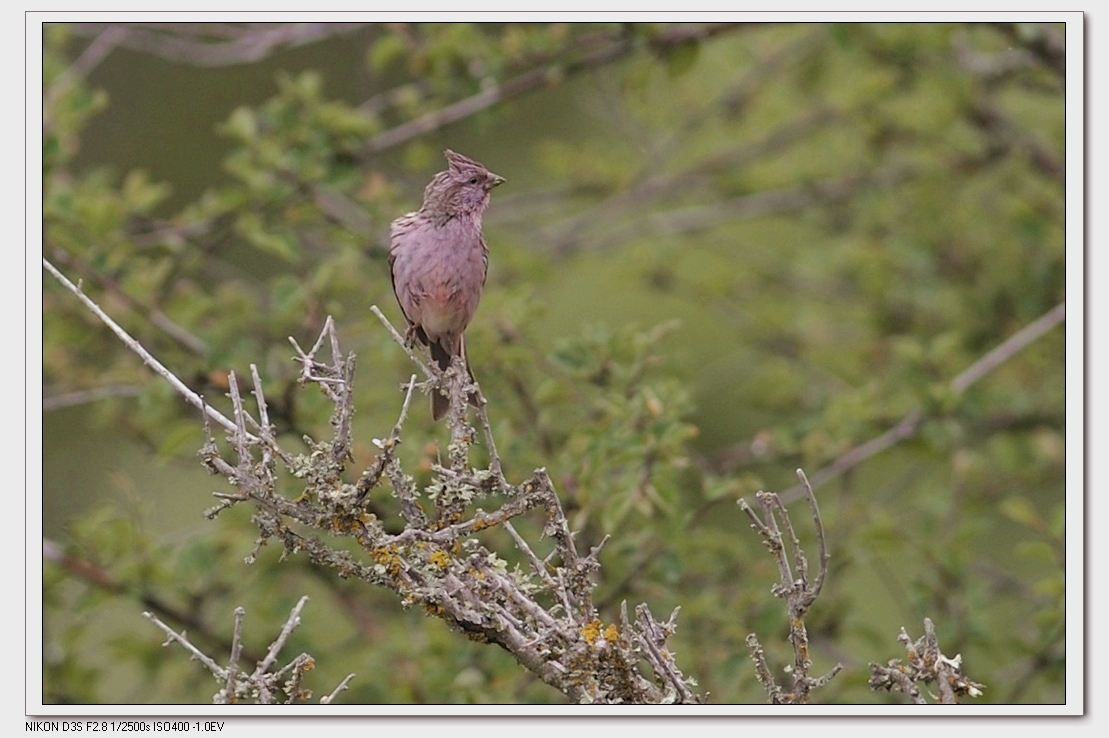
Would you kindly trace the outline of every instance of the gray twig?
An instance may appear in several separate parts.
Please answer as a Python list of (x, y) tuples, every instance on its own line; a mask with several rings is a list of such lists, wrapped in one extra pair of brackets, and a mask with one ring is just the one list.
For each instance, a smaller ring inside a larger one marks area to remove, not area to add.
[(253, 675), (257, 677), (269, 670), (294, 629), (300, 624), (300, 613), (308, 600), (308, 596), (302, 596), (294, 607), (276, 640), (272, 644), (264, 659), (257, 666)]
[[(194, 646), (184, 632), (178, 633), (147, 611), (142, 614), (170, 637), (166, 643), (177, 642), (185, 648), (210, 671), (223, 686), (213, 697), (214, 704), (233, 704), (252, 699), (260, 704), (291, 703), (305, 700), (312, 694), (301, 686), (303, 675), (315, 665), (312, 657), (302, 653), (276, 672), (271, 670), (279, 652), (284, 646), (291, 632), (300, 623), (300, 613), (308, 598), (302, 597), (292, 611), (281, 632), (265, 657), (249, 675), (238, 668), (242, 650), (242, 634), (246, 611), (241, 606), (234, 610), (234, 631), (229, 663), (226, 669)], [(355, 675), (351, 674), (322, 702), (329, 704), (338, 692), (344, 690)]]
[(935, 684), (939, 694), (933, 696), (937, 704), (958, 704), (962, 698), (981, 696), (984, 686), (966, 678), (962, 671), (962, 657), (958, 654), (951, 658), (944, 656), (940, 650), (933, 622), (928, 618), (924, 618), (924, 635), (914, 642), (902, 627), (897, 639), (906, 648), (908, 662), (904, 663), (899, 659), (890, 659), (885, 666), (874, 663), (869, 664), (871, 674), (869, 685), (873, 691), (884, 689), (888, 691), (895, 689), (907, 695), (914, 704), (929, 704), (918, 685), (928, 685)]
[[(110, 329), (148, 366), (164, 379), (193, 406), (201, 410), (205, 415), (233, 433), (239, 431), (235, 423), (204, 402), (203, 398), (191, 390), (175, 375), (163, 365), (136, 340), (127, 333), (76, 285), (69, 280), (47, 260), (43, 258), (43, 266), (67, 289), (72, 293), (95, 315)], [(248, 435), (248, 439), (256, 441), (256, 437)]]
[[(751, 521), (751, 526), (760, 536), (778, 566), (780, 581), (771, 588), (772, 594), (786, 600), (789, 618), (789, 640), (794, 652), (794, 660), (790, 668), (793, 684), (789, 691), (778, 685), (766, 661), (765, 653), (755, 633), (747, 636), (747, 645), (755, 665), (756, 675), (766, 691), (772, 704), (807, 704), (812, 690), (826, 685), (843, 667), (838, 663), (827, 673), (818, 677), (813, 677), (808, 635), (804, 617), (823, 587), (829, 558), (822, 523), (814, 493), (803, 471), (798, 468), (797, 473), (807, 494), (818, 543), (818, 570), (814, 581), (810, 576), (808, 563), (786, 507), (778, 495), (759, 491), (755, 497), (763, 510), (762, 518), (741, 498), (738, 504)], [(794, 558), (791, 564), (786, 545), (786, 537)]]
[(321, 698), (320, 703), (325, 705), (332, 704), (336, 696), (342, 691), (348, 689), (349, 682), (355, 677), (355, 673), (351, 673), (341, 681), (331, 693)]

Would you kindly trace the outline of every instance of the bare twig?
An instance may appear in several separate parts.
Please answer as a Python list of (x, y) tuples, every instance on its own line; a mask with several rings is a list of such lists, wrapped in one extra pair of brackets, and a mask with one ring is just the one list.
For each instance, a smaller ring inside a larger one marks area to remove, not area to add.
[(410, 361), (418, 367), (427, 379), (432, 379), (433, 375), (428, 367), (411, 349), (408, 343), (392, 325), (376, 305), (371, 305), (370, 309), (388, 330), (394, 339), (405, 351)]
[(201, 662), (218, 678), (225, 678), (228, 672), (209, 657), (189, 642), (184, 631), (179, 634), (148, 611), (141, 614), (153, 623), (167, 634), (168, 640), (162, 645), (168, 645), (173, 642), (177, 642), (192, 654), (194, 658)]
[(332, 704), (335, 698), (339, 693), (348, 689), (349, 682), (354, 678), (355, 674), (351, 673), (341, 681), (331, 693), (321, 698), (320, 703), (325, 705)]
[(268, 408), (259, 374), (256, 365), (252, 363), (250, 368), (256, 403), (259, 411), (259, 434), (263, 442), (263, 463), (268, 469), (273, 463), (271, 453), (276, 453), (290, 467), (293, 463), (293, 458), (278, 445), (273, 433), (273, 427), (269, 422)]
[[(741, 498), (738, 504), (751, 521), (751, 527), (758, 533), (778, 565), (780, 582), (771, 588), (772, 593), (786, 601), (789, 614), (790, 640), (794, 653), (794, 661), (790, 670), (794, 685), (787, 691), (778, 685), (765, 659), (765, 653), (755, 633), (747, 636), (747, 644), (759, 679), (773, 704), (806, 704), (812, 690), (825, 685), (843, 668), (838, 662), (827, 674), (813, 678), (808, 635), (804, 620), (805, 615), (819, 594), (824, 584), (829, 557), (827, 552), (822, 522), (812, 489), (803, 471), (798, 468), (797, 472), (810, 503), (810, 509), (818, 541), (818, 571), (814, 581), (810, 576), (807, 561), (785, 506), (777, 495), (760, 491), (755, 497), (763, 510), (762, 518)], [(787, 553), (786, 538), (793, 553), (792, 564)]]
[[(416, 377), (413, 373), (409, 380), (399, 416), (388, 437), (384, 440), (374, 439), (373, 443), (380, 448), (382, 452), (370, 467), (363, 472), (356, 486), (357, 492), (355, 499), (359, 502), (376, 486), (387, 469), (394, 469), (395, 451), (401, 442), (401, 432), (407, 416), (416, 382)], [(408, 524), (422, 527), (428, 522), (420, 507), (413, 487), (403, 481), (403, 477), (398, 470), (394, 470), (394, 490), (401, 504), (401, 511)]]
[[(143, 612), (144, 616), (168, 635), (167, 645), (172, 642), (179, 643), (204, 665), (223, 686), (213, 697), (214, 704), (233, 704), (252, 699), (260, 704), (291, 703), (307, 699), (312, 693), (301, 686), (304, 674), (312, 668), (314, 660), (306, 654), (301, 654), (277, 671), (270, 670), (292, 631), (300, 622), (300, 613), (308, 598), (303, 596), (293, 609), (282, 630), (265, 657), (249, 675), (237, 668), (242, 649), (242, 630), (246, 611), (240, 606), (234, 612), (235, 622), (231, 654), (228, 666), (223, 667), (192, 644), (184, 632), (178, 633), (149, 612)], [(345, 689), (354, 675), (351, 674), (343, 680), (333, 692), (320, 701), (329, 705), (338, 693)]]
[(75, 270), (81, 278), (89, 279), (121, 301), (131, 309), (139, 313), (181, 346), (192, 353), (202, 357), (209, 356), (210, 350), (205, 342), (168, 317), (159, 309), (132, 296), (114, 280), (102, 274), (82, 259), (59, 248), (51, 249), (52, 257), (62, 266)]
[[(238, 430), (235, 423), (204, 402), (203, 398), (189, 388), (122, 328), (94, 302), (84, 294), (80, 287), (71, 282), (44, 257), (43, 266), (64, 286), (71, 292), (133, 351), (152, 369), (170, 384), (190, 404), (199, 409), (207, 416), (228, 430), (234, 432)], [(257, 441), (255, 437), (247, 435), (249, 439)]]
[(52, 130), (53, 111), (62, 95), (74, 84), (85, 77), (110, 54), (126, 35), (125, 30), (116, 25), (108, 25), (97, 33), (93, 41), (69, 67), (53, 81), (43, 95), (43, 132)]
[(884, 666), (874, 663), (870, 664), (871, 677), (868, 685), (876, 691), (884, 688), (888, 691), (897, 689), (905, 694), (916, 704), (928, 704), (927, 699), (921, 694), (918, 684), (935, 684), (940, 694), (934, 696), (938, 704), (958, 704), (961, 698), (981, 696), (984, 685), (968, 680), (962, 673), (961, 654), (949, 659), (940, 652), (933, 622), (928, 618), (924, 618), (924, 635), (914, 643), (902, 627), (897, 639), (906, 649), (908, 662), (903, 664), (900, 659), (892, 659)]
[(276, 640), (272, 644), (266, 656), (256, 667), (253, 676), (257, 678), (270, 669), (294, 629), (300, 625), (300, 613), (308, 600), (308, 596), (302, 596), (294, 607)]
[(234, 677), (238, 670), (238, 664), (242, 648), (242, 631), (245, 618), (245, 609), (240, 606), (235, 608), (234, 615), (234, 626), (232, 646), (230, 658), (227, 670), (227, 676), (225, 684), (225, 693), (232, 694), (234, 690)]

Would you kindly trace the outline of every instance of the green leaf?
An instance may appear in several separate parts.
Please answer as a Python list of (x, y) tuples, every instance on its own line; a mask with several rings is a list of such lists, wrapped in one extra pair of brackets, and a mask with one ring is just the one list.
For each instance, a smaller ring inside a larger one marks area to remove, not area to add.
[(1011, 496), (1001, 502), (1001, 511), (1007, 517), (1030, 529), (1039, 530), (1043, 529), (1043, 521), (1030, 502), (1023, 497)]
[(381, 36), (370, 48), (367, 55), (369, 65), (375, 72), (383, 72), (403, 58), (407, 48), (402, 35), (389, 33)]
[(245, 143), (254, 139), (258, 133), (258, 126), (257, 115), (252, 109), (242, 106), (235, 109), (224, 124), (219, 128), (222, 133)]
[(669, 48), (663, 56), (666, 63), (666, 69), (670, 78), (675, 79), (689, 72), (696, 63), (700, 54), (701, 46), (700, 42), (694, 39)]

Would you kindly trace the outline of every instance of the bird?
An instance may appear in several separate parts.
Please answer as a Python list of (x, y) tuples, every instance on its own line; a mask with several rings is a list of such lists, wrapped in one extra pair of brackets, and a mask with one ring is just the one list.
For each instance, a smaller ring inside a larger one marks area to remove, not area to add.
[[(391, 223), (388, 257), (394, 294), (407, 322), (406, 341), (411, 345), (415, 340), (429, 347), (431, 356), (441, 371), (449, 368), (454, 357), (459, 357), (472, 380), (473, 374), (466, 357), (464, 333), (475, 313), (483, 291), (488, 269), (488, 249), (482, 230), (482, 215), (489, 204), (491, 191), (506, 180), (472, 159), (448, 149), (444, 153), (449, 168), (434, 175), (425, 189), (421, 207), (396, 219)], [(432, 417), (440, 420), (450, 408), (450, 400), (441, 390), (431, 392)], [(475, 406), (476, 396), (468, 399)]]

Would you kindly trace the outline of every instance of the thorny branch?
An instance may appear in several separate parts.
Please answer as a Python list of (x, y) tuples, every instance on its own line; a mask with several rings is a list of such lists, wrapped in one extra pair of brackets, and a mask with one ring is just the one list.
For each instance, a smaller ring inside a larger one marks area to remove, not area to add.
[[(418, 605), (476, 640), (500, 645), (551, 686), (579, 702), (688, 702), (700, 700), (662, 645), (674, 626), (655, 623), (644, 609), (634, 623), (604, 627), (592, 602), (592, 573), (599, 568), (599, 546), (584, 556), (578, 552), (549, 475), (541, 468), (517, 486), (508, 482), (500, 469), (480, 389), (458, 365), (443, 372), (420, 362), (429, 379), (420, 385), (414, 374), (405, 385), (400, 415), (385, 440), (375, 440), (380, 455), (352, 483), (345, 480), (351, 442), (349, 420), (353, 410), (353, 355), (342, 355), (333, 323), (329, 319), (311, 350), (297, 349), (302, 382), (318, 384), (334, 406), (331, 423), (336, 437), (330, 444), (306, 438), (311, 453), (294, 457), (281, 449), (267, 427), (264, 394), (256, 388), (259, 423), (246, 410), (237, 391), (232, 391), (236, 430), (227, 436), (237, 462), (224, 459), (212, 437), (201, 454), (210, 469), (228, 478), (241, 494), (223, 496), (224, 504), (210, 512), (213, 516), (228, 506), (250, 500), (256, 507), (255, 521), (261, 532), (258, 545), (273, 537), (283, 544), (285, 555), (306, 554), (314, 563), (336, 569), (341, 577), (353, 577), (394, 590), (406, 606)], [(433, 482), (420, 490), (396, 454), (415, 388), (433, 392), (445, 387), (453, 402), (447, 420), (451, 438), (442, 465), (433, 466)], [(513, 528), (510, 533), (528, 568), (512, 567), (478, 537), (482, 531), (502, 525), (535, 509), (543, 510), (543, 536), (553, 540), (553, 549), (543, 557)], [(382, 521), (366, 511), (365, 501), (386, 486), (399, 505), (404, 530), (388, 534)], [(304, 489), (294, 501), (278, 493), (275, 465), (257, 462), (258, 449), (286, 462), (291, 474), (305, 481)], [(486, 468), (473, 468), (468, 454), (479, 436), (467, 417), (466, 397), (478, 397), (477, 415), (492, 459)], [(361, 557), (330, 546), (319, 533), (353, 538), (362, 548)], [(256, 441), (243, 440), (247, 428), (258, 428)], [(639, 673), (644, 660), (654, 670), (650, 678)], [(488, 511), (476, 506), (481, 500), (500, 503)], [(325, 346), (331, 351), (328, 361), (319, 356)], [(403, 338), (389, 325), (391, 334), (403, 345)]]
[(900, 659), (892, 659), (884, 666), (874, 663), (870, 664), (871, 677), (868, 685), (875, 691), (883, 688), (888, 691), (896, 689), (904, 693), (916, 704), (928, 704), (928, 700), (920, 692), (919, 684), (935, 684), (939, 695), (931, 695), (938, 704), (958, 704), (961, 698), (981, 696), (984, 686), (968, 679), (963, 675), (961, 653), (950, 659), (940, 652), (934, 626), (930, 619), (924, 618), (924, 635), (914, 643), (902, 627), (897, 640), (905, 646), (909, 662), (903, 665)]
[[(328, 317), (316, 342), (306, 351), (293, 341), (301, 368), (300, 383), (317, 385), (332, 404), (332, 440), (303, 439), (308, 452), (296, 454), (282, 446), (271, 425), (263, 384), (255, 366), (250, 366), (256, 415), (249, 411), (233, 371), (229, 378), (231, 418), (215, 410), (166, 369), (47, 261), (43, 265), (204, 415), (207, 440), (199, 453), (206, 469), (229, 480), (236, 492), (215, 494), (220, 503), (205, 513), (212, 519), (234, 504), (251, 503), (259, 535), (248, 563), (271, 538), (282, 544), (283, 556), (306, 555), (313, 563), (394, 591), (405, 606), (418, 606), (478, 641), (498, 644), (538, 677), (574, 701), (586, 703), (700, 703), (694, 680), (683, 675), (665, 644), (675, 630), (675, 612), (666, 623), (656, 622), (645, 605), (637, 607), (634, 621), (623, 614), (619, 623), (604, 624), (592, 598), (602, 543), (583, 555), (579, 551), (549, 474), (541, 467), (517, 485), (507, 481), (498, 458), (481, 390), (457, 362), (444, 373), (411, 355), (428, 380), (418, 384), (414, 374), (406, 384), (399, 417), (384, 440), (374, 441), (381, 452), (365, 471), (350, 475), (355, 355), (343, 355), (333, 321)], [(421, 488), (405, 470), (396, 453), (415, 388), (430, 392), (445, 388), (452, 403), (447, 418), (450, 437), (443, 464), (432, 467), (432, 482)], [(394, 535), (369, 508), (370, 500), (384, 495), (396, 498), (404, 528)], [(483, 532), (503, 525), (523, 558), (514, 566), (485, 542)], [(530, 542), (509, 523), (535, 510), (542, 528), (538, 542)], [(483, 469), (472, 466), (469, 450), (483, 437), (489, 462)], [(281, 493), (282, 468), (303, 485), (295, 498)], [(360, 549), (357, 554), (329, 543), (335, 537), (354, 539)], [(262, 680), (277, 654), (274, 648), (251, 678)], [(226, 446), (217, 443), (208, 421), (215, 420), (226, 432)], [(483, 435), (469, 422), (467, 398), (477, 398), (475, 413)], [(229, 671), (207, 664), (227, 685)], [(387, 328), (403, 347), (403, 337), (388, 324)], [(301, 669), (295, 662), (278, 674)]]
[[(249, 674), (238, 667), (242, 649), (242, 634), (245, 612), (241, 607), (234, 610), (235, 621), (230, 659), (227, 667), (223, 667), (192, 644), (185, 633), (175, 631), (150, 612), (143, 612), (144, 616), (167, 634), (168, 638), (164, 645), (176, 642), (187, 650), (208, 669), (222, 686), (213, 699), (213, 704), (237, 704), (247, 702), (262, 704), (288, 704), (310, 699), (312, 692), (302, 686), (303, 675), (314, 667), (314, 661), (310, 655), (302, 653), (278, 671), (271, 671), (276, 659), (292, 632), (300, 623), (300, 613), (309, 598), (303, 596), (293, 609), (282, 630), (263, 659), (257, 663), (255, 670)], [(338, 693), (347, 687), (354, 675), (350, 674), (330, 694), (321, 699), (321, 703), (330, 704)]]
[(789, 614), (790, 631), (789, 639), (794, 651), (794, 662), (787, 670), (792, 674), (793, 686), (787, 691), (778, 685), (766, 660), (764, 651), (755, 633), (749, 634), (746, 641), (756, 668), (756, 674), (766, 691), (772, 704), (807, 704), (812, 690), (828, 683), (843, 667), (838, 663), (827, 673), (818, 677), (811, 677), (812, 663), (810, 656), (808, 635), (804, 620), (805, 615), (822, 590), (827, 570), (828, 555), (821, 518), (814, 493), (804, 473), (799, 469), (797, 473), (803, 485), (816, 531), (818, 548), (818, 565), (815, 579), (810, 575), (809, 564), (784, 504), (777, 494), (758, 492), (755, 498), (764, 511), (762, 519), (742, 498), (737, 503), (751, 520), (751, 526), (760, 536), (778, 565), (780, 581), (770, 589), (772, 593), (786, 601)]

